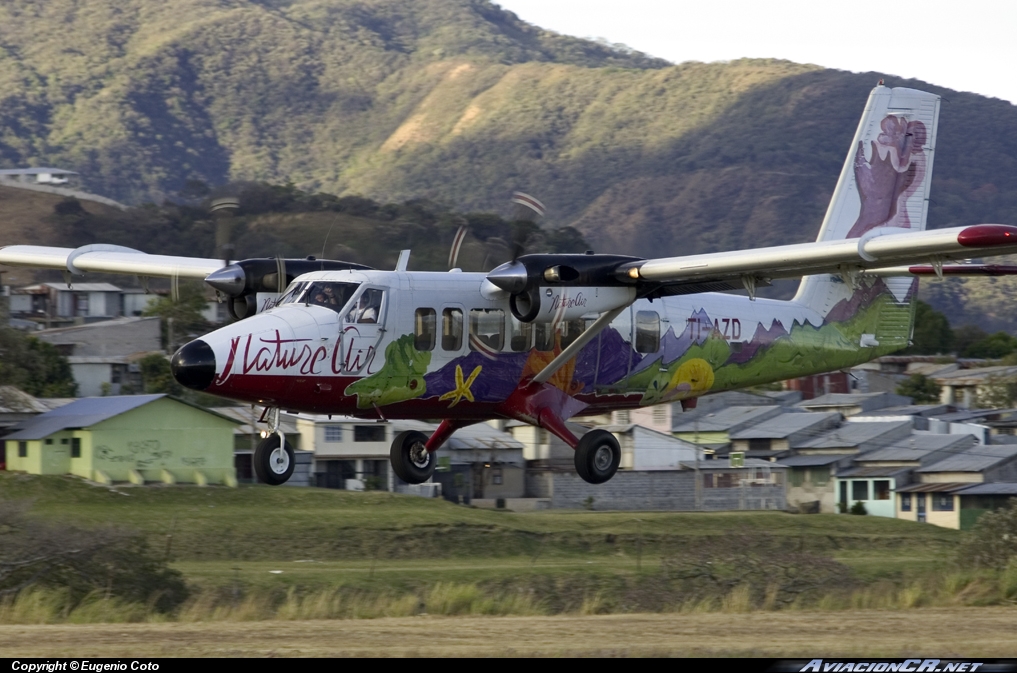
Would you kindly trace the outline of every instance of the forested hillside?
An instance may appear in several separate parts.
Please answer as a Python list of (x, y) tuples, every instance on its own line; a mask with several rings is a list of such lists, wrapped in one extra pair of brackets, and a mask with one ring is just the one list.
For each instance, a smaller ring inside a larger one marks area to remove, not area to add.
[[(233, 181), (265, 181), (343, 196), (360, 195), (386, 204), (424, 198), (450, 211), (506, 210), (507, 197), (516, 188), (535, 194), (548, 206), (546, 226), (575, 226), (596, 250), (648, 255), (675, 254), (813, 240), (869, 90), (881, 76), (892, 86), (914, 86), (944, 94), (929, 222), (934, 227), (980, 222), (1017, 222), (1017, 107), (1002, 101), (950, 91), (880, 73), (853, 74), (779, 61), (669, 64), (620, 47), (561, 36), (524, 23), (488, 0), (181, 0), (176, 1), (12, 0), (0, 4), (0, 167), (54, 165), (79, 171), (91, 191), (129, 202), (161, 201), (194, 179), (214, 186)], [(993, 309), (1009, 323), (1005, 301), (1009, 280), (976, 287), (955, 283), (950, 291), (951, 319)]]

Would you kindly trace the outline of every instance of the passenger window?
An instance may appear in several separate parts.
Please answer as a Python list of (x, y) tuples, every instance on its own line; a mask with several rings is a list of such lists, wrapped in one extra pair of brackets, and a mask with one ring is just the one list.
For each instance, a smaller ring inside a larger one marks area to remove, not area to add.
[(501, 351), (504, 344), (504, 314), (502, 310), (496, 309), (472, 309), (470, 313), (470, 336), (469, 345), (471, 350)]
[(575, 319), (577, 320), (566, 321), (561, 324), (561, 346), (563, 350), (570, 345), (585, 331), (586, 323), (583, 319)]
[(551, 352), (554, 348), (554, 330), (551, 323), (536, 323), (533, 325), (534, 339), (534, 346), (536, 350), (544, 352)]
[(436, 340), (436, 313), (434, 309), (428, 308), (420, 308), (415, 311), (414, 332), (415, 339), (414, 342), (416, 350), (421, 351), (430, 351), (434, 349)]
[(443, 314), (442, 349), (448, 351), (459, 351), (462, 347), (463, 323), (463, 314), (460, 309), (452, 308), (445, 308)]
[(529, 350), (533, 331), (531, 323), (522, 323), (514, 318), (516, 317), (509, 315), (509, 349), (513, 352), (524, 352)]
[(660, 322), (658, 314), (653, 311), (636, 311), (636, 351), (642, 353), (655, 353), (659, 350), (660, 344)]

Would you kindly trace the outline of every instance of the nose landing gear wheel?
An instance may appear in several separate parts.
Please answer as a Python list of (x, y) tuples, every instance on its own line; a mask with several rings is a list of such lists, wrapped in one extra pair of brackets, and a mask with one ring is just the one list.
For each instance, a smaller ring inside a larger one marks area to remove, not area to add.
[(253, 459), (253, 466), (259, 482), (274, 485), (279, 485), (285, 483), (293, 473), (295, 464), (294, 454), (292, 449), (287, 442), (280, 446), (280, 438), (278, 434), (273, 434), (260, 442), (256, 448)]
[(394, 473), (404, 481), (410, 484), (418, 484), (427, 481), (433, 473), (436, 465), (436, 458), (434, 454), (427, 451), (425, 445), (428, 438), (424, 433), (413, 431), (406, 431), (397, 435), (392, 442), (390, 454), (390, 460)]
[(576, 470), (580, 477), (589, 483), (596, 484), (604, 483), (613, 477), (620, 463), (621, 453), (619, 442), (613, 434), (604, 430), (596, 429), (587, 433), (580, 439), (575, 451), (574, 459)]

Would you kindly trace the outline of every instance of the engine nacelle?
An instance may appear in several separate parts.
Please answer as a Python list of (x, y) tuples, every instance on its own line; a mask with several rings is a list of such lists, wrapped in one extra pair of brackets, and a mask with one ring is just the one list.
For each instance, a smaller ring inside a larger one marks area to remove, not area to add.
[(631, 303), (636, 298), (636, 288), (631, 286), (623, 287), (611, 287), (589, 286), (584, 287), (562, 286), (557, 287), (545, 286), (536, 286), (521, 293), (511, 295), (509, 301), (510, 309), (514, 317), (522, 322), (549, 322), (556, 323), (576, 319), (589, 314), (599, 314)]
[(544, 254), (526, 255), (498, 267), (488, 274), (487, 280), (510, 295), (509, 303), (512, 314), (522, 322), (572, 320), (588, 314), (597, 314), (626, 305), (635, 299), (636, 291), (634, 284), (616, 273), (619, 267), (642, 259), (634, 257), (617, 255), (599, 255), (588, 253), (583, 255), (569, 254)]

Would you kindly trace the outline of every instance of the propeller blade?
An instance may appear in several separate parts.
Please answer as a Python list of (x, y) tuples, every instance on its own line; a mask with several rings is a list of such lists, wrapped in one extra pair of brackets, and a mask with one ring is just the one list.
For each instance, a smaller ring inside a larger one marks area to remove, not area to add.
[(463, 223), (458, 229), (454, 237), (448, 260), (448, 268), (451, 269), (456, 268), (458, 258), (464, 238), (468, 230), (467, 226)]
[(510, 201), (520, 207), (518, 210), (522, 212), (523, 216), (517, 216), (516, 219), (535, 219), (534, 214), (538, 217), (542, 217), (545, 213), (546, 209), (543, 203), (534, 197), (519, 191), (515, 191)]
[(286, 266), (285, 259), (278, 255), (276, 256), (277, 276), (277, 292), (281, 294), (284, 293), (287, 285), (286, 274)]

